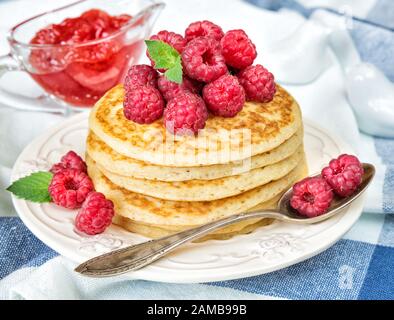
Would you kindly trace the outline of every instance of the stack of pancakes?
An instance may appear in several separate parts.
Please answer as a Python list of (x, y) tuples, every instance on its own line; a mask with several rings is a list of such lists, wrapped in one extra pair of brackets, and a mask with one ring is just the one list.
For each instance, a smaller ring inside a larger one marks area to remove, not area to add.
[[(130, 231), (154, 238), (160, 237), (216, 220), (236, 213), (274, 207), (283, 192), (295, 182), (307, 174), (306, 164), (303, 146), (303, 129), (301, 113), (298, 104), (284, 89), (278, 86), (274, 99), (268, 103), (247, 102), (241, 112), (233, 118), (226, 118), (210, 116), (204, 129), (197, 135), (175, 136), (167, 132), (161, 120), (147, 125), (140, 125), (124, 118), (123, 109), (124, 88), (120, 85), (111, 90), (98, 102), (90, 114), (89, 125), (90, 130), (87, 141), (87, 158), (88, 170), (97, 191), (101, 192), (114, 202), (116, 214), (113, 222)], [(254, 219), (235, 224), (217, 231), (207, 238), (225, 239), (237, 234), (250, 232), (260, 226), (269, 224), (271, 219)]]

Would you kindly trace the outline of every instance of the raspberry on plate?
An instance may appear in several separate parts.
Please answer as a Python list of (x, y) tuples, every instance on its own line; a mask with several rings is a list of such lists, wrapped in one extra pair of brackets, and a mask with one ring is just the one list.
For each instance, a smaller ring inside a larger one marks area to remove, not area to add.
[(236, 76), (228, 75), (224, 75), (216, 80), (206, 85), (203, 90), (203, 97), (208, 109), (215, 115), (225, 117), (234, 117), (238, 112), (242, 110), (245, 102), (245, 93)]
[(184, 91), (189, 91), (189, 92), (198, 94), (201, 90), (202, 84), (195, 80), (191, 79), (186, 76), (183, 76), (183, 80), (181, 84), (176, 83), (169, 80), (163, 75), (161, 75), (158, 80), (158, 87), (165, 100), (168, 101), (170, 100), (180, 93)]
[(126, 90), (135, 86), (148, 85), (157, 88), (157, 83), (158, 73), (153, 67), (143, 64), (135, 65), (131, 67), (128, 71), (124, 81), (124, 86)]
[(310, 178), (306, 178), (301, 181), (297, 183), (293, 186), (293, 193), (290, 202), (291, 207), (296, 210), (300, 214), (309, 217), (315, 217), (321, 215), (325, 213), (329, 207), (332, 201), (333, 197), (333, 193), (331, 188), (327, 182), (323, 179), (319, 177), (312, 177)]
[[(168, 44), (178, 51), (181, 55), (187, 43), (187, 41), (182, 35), (172, 32), (170, 32), (166, 30), (162, 30), (158, 34), (150, 36), (150, 40), (157, 40), (162, 41)], [(150, 59), (152, 67), (156, 66), (155, 65), (154, 61), (151, 59), (148, 51), (146, 51), (146, 56)], [(159, 72), (163, 72), (166, 70), (164, 69), (160, 69)]]
[(194, 39), (187, 44), (182, 54), (182, 61), (185, 72), (190, 78), (204, 82), (210, 82), (227, 73), (228, 71), (224, 58), (221, 53), (220, 43), (212, 38), (208, 37), (200, 37)]
[(274, 76), (266, 69), (261, 65), (257, 64), (256, 66), (250, 66), (239, 72), (238, 75), (239, 81), (245, 90), (246, 96), (248, 100), (262, 102), (268, 102), (272, 100), (276, 91), (276, 86), (274, 80)]
[(185, 37), (188, 42), (198, 37), (204, 36), (208, 36), (213, 38), (218, 41), (220, 41), (224, 34), (224, 33), (221, 27), (209, 21), (205, 20), (204, 21), (200, 21), (194, 22), (189, 25), (185, 31)]
[(246, 33), (242, 30), (231, 30), (226, 33), (221, 40), (222, 54), (225, 58), (226, 64), (237, 69), (243, 69), (253, 64), (253, 62), (257, 56), (256, 46), (252, 42), (248, 37)]
[(197, 134), (199, 129), (204, 129), (206, 121), (208, 117), (208, 113), (203, 99), (198, 95), (187, 92), (182, 92), (169, 101), (164, 112), (164, 122), (165, 126), (169, 132), (180, 135)]
[(355, 191), (360, 185), (362, 181), (362, 177), (364, 172), (363, 167), (361, 163), (357, 157), (352, 155), (342, 154), (336, 159), (330, 160), (329, 166), (325, 167), (322, 171), (322, 176), (333, 189), (336, 194), (340, 196), (345, 197), (349, 196), (355, 192)]
[(111, 224), (114, 213), (114, 206), (112, 201), (105, 198), (104, 194), (97, 192), (91, 192), (88, 196), (83, 204), (81, 209), (77, 215), (75, 222), (76, 229), (89, 235), (93, 235), (102, 233)]
[(138, 86), (134, 87), (127, 91), (126, 90), (125, 98), (123, 102), (124, 110), (124, 114), (126, 118), (140, 124), (149, 124), (162, 117), (164, 106), (164, 101), (158, 89), (150, 86)]
[(66, 169), (75, 169), (82, 172), (87, 172), (87, 168), (86, 164), (82, 158), (77, 154), (73, 151), (70, 151), (62, 157), (60, 162), (53, 165), (51, 169), (49, 170), (54, 174), (55, 174), (62, 171)]
[(54, 203), (60, 206), (65, 208), (72, 209), (80, 208), (83, 203), (90, 192), (94, 191), (94, 187), (93, 183), (86, 173), (75, 169), (64, 169), (54, 175), (50, 184), (48, 188), (49, 193)]

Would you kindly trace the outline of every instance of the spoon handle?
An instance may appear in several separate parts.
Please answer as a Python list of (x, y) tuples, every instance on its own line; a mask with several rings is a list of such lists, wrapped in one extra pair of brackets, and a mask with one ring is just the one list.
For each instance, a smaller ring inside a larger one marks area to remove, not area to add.
[(190, 229), (168, 236), (124, 248), (104, 254), (89, 260), (78, 266), (75, 270), (84, 275), (98, 277), (112, 276), (139, 269), (157, 260), (171, 252), (183, 244), (195, 240), (216, 230), (240, 221), (255, 218), (282, 218), (282, 215), (274, 210), (263, 210), (254, 212), (244, 213), (234, 215), (194, 228)]

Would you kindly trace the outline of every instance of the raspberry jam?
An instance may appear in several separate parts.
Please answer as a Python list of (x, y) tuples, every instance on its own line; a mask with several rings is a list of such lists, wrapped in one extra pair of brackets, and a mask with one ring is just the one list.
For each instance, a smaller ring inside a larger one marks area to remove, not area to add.
[(118, 32), (132, 17), (125, 14), (116, 16), (112, 16), (103, 11), (96, 9), (92, 9), (75, 18), (69, 18), (58, 24), (53, 24), (37, 32), (30, 42), (34, 44), (55, 45), (57, 46), (38, 47), (31, 50), (29, 60), (33, 69), (29, 73), (47, 92), (73, 105), (85, 107), (91, 106), (107, 91), (118, 83), (122, 81), (130, 63), (138, 59), (142, 51), (143, 40), (126, 44), (124, 32)]

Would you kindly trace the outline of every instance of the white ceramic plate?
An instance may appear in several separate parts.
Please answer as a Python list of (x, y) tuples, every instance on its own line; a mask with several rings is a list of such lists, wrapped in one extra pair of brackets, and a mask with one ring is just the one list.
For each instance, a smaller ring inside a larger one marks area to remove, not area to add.
[[(359, 217), (362, 211), (363, 198), (356, 201), (342, 214), (319, 224), (303, 226), (277, 222), (257, 230), (251, 234), (238, 236), (226, 241), (212, 240), (198, 244), (188, 244), (167, 257), (143, 269), (129, 274), (130, 278), (179, 283), (206, 282), (234, 279), (256, 275), (278, 270), (316, 255), (331, 246), (346, 233)], [(22, 220), (33, 233), (46, 244), (64, 256), (78, 263), (97, 255), (120, 247), (145, 241), (144, 237), (130, 233), (116, 226), (111, 226), (102, 235), (88, 236), (75, 232), (73, 220), (77, 212), (60, 208), (52, 204), (37, 204), (14, 198), (13, 202)], [(13, 171), (13, 180), (38, 170), (46, 170), (64, 154), (71, 149), (82, 155), (85, 153), (85, 141), (88, 125), (86, 112), (69, 119), (33, 141), (22, 153), (15, 164)], [(342, 153), (353, 153), (352, 149), (340, 140), (309, 121), (305, 121), (305, 146), (310, 172), (317, 172), (332, 158)]]

